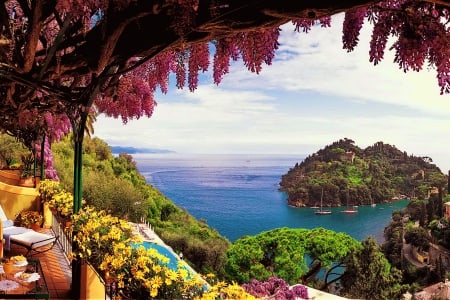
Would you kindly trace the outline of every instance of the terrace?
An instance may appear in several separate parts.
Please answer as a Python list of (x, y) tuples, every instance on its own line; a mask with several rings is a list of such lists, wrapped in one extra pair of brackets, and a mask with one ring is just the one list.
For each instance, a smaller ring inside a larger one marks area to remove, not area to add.
[[(44, 253), (33, 255), (33, 258), (39, 259), (41, 264), (50, 295), (50, 299), (72, 299), (71, 294), (72, 271), (66, 256), (64, 253), (60, 244), (59, 244), (50, 250)], [(26, 249), (15, 245), (11, 245), (11, 251), (5, 255), (9, 256), (18, 255), (26, 253)], [(42, 229), (43, 232), (49, 232), (52, 230)]]

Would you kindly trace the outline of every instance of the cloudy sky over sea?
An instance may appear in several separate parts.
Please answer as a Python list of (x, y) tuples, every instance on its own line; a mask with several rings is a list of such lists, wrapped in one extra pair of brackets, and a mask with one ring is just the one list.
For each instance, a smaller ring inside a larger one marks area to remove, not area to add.
[(351, 54), (342, 49), (342, 15), (333, 17), (332, 28), (313, 28), (309, 34), (294, 32), (292, 25), (285, 25), (279, 40), (280, 46), (272, 66), (265, 66), (259, 75), (247, 71), (241, 62), (234, 63), (220, 85), (214, 86), (211, 72), (203, 75), (198, 89), (193, 93), (173, 87), (167, 95), (156, 95), (158, 104), (151, 119), (145, 118), (123, 125), (120, 119), (111, 119), (100, 116), (95, 127), (95, 135), (103, 139), (112, 146), (128, 146), (167, 149), (182, 153), (213, 153), (310, 154), (337, 140), (347, 137), (355, 141), (356, 146), (365, 147), (381, 140), (411, 154), (431, 157), (436, 165), (444, 172), (450, 169), (450, 158), (447, 154), (450, 148), (450, 95), (440, 95), (435, 71), (426, 69), (419, 73), (404, 73), (393, 61), (394, 54), (389, 50), (382, 62), (376, 66), (369, 62), (368, 50), (371, 28), (366, 22), (357, 48)]

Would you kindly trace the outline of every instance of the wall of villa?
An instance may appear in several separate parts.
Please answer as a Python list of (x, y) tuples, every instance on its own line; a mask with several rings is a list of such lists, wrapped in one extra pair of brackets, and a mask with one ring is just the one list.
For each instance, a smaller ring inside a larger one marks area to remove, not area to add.
[(16, 170), (0, 170), (0, 203), (8, 219), (14, 220), (17, 215), (23, 210), (32, 210), (39, 211), (40, 209), (38, 201), (38, 196), (39, 194), (36, 188), (17, 186), (20, 179), (20, 171)]
[(419, 252), (416, 247), (412, 247), (412, 252), (417, 261), (422, 262), (420, 263), (428, 264), (429, 262), (429, 256), (428, 252), (422, 252), (424, 251)]

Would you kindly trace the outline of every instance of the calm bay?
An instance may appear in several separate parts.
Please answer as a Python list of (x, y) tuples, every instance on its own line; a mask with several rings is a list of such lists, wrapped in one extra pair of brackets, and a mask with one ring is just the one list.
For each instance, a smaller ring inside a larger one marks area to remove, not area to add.
[(146, 178), (148, 183), (153, 185), (180, 207), (185, 209), (198, 219), (205, 220), (209, 225), (231, 241), (245, 235), (254, 235), (264, 231), (280, 227), (301, 228), (310, 228), (321, 227), (347, 233), (358, 240), (371, 236), (375, 237), (380, 244), (383, 240), (383, 230), (390, 220), (393, 211), (406, 207), (407, 199), (375, 206), (359, 206), (357, 214), (345, 214), (340, 212), (345, 208), (332, 208), (332, 215), (314, 215), (314, 209), (289, 207), (286, 203), (286, 195), (278, 190), (281, 176), (303, 159), (302, 155), (229, 155), (157, 154), (133, 154), (139, 170)]

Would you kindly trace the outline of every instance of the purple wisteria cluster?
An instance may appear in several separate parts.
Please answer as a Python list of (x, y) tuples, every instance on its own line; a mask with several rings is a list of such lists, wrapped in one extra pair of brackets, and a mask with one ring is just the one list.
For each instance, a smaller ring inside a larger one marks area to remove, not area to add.
[(272, 299), (286, 300), (293, 299), (308, 299), (308, 291), (306, 286), (300, 285), (290, 286), (287, 282), (282, 279), (275, 277), (270, 277), (265, 281), (261, 282), (253, 278), (248, 284), (243, 284), (242, 286), (247, 292), (256, 297), (262, 298), (265, 297), (269, 297)]

